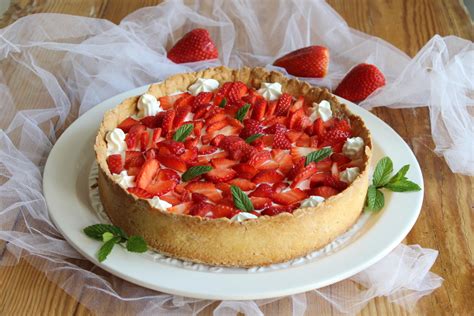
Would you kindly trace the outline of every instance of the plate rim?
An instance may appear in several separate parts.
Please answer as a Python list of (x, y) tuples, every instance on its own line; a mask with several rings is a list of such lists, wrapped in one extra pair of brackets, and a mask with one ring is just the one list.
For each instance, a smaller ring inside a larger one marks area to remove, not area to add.
[[(237, 300), (263, 299), (290, 295), (304, 292), (329, 285), (352, 276), (368, 267), (381, 259), (397, 246), (406, 236), (414, 225), (421, 211), (424, 193), (423, 177), (418, 161), (408, 145), (390, 126), (370, 112), (338, 96), (339, 101), (346, 104), (350, 111), (362, 117), (365, 123), (384, 125), (383, 133), (388, 134), (395, 138), (403, 149), (405, 159), (410, 161), (410, 169), (409, 173), (414, 180), (420, 183), (421, 191), (412, 193), (408, 193), (414, 198), (411, 216), (407, 216), (401, 229), (385, 246), (367, 259), (341, 271), (336, 274), (317, 281), (307, 281), (302, 284), (289, 287), (274, 287), (270, 290), (261, 292), (247, 292), (242, 284), (232, 291), (215, 291), (211, 293), (203, 289), (196, 288), (188, 282), (181, 282), (178, 287), (160, 274), (174, 272), (177, 268), (183, 276), (198, 279), (204, 275), (216, 282), (212, 276), (220, 275), (217, 282), (238, 282), (233, 278), (234, 274), (216, 273), (191, 270), (169, 266), (164, 271), (157, 271), (160, 281), (167, 280), (167, 284), (157, 284), (149, 278), (144, 278), (124, 268), (120, 261), (126, 258), (128, 262), (147, 266), (151, 263), (163, 268), (163, 264), (142, 258), (138, 255), (127, 255), (126, 251), (114, 251), (105, 262), (99, 263), (95, 257), (95, 251), (91, 254), (91, 249), (98, 248), (97, 242), (88, 239), (85, 235), (79, 236), (64, 229), (64, 221), (56, 211), (55, 182), (55, 161), (63, 146), (72, 146), (67, 143), (69, 137), (73, 137), (76, 129), (89, 117), (97, 118), (93, 114), (102, 113), (116, 105), (126, 98), (142, 94), (146, 91), (149, 85), (145, 85), (119, 94), (108, 99), (93, 107), (79, 117), (63, 132), (54, 145), (48, 156), (43, 175), (43, 189), (50, 217), (56, 227), (71, 246), (91, 262), (110, 273), (137, 285), (172, 294), (202, 299)], [(375, 216), (379, 217), (372, 227), (359, 238), (352, 243), (330, 255), (319, 259), (315, 262), (285, 269), (254, 273), (236, 275), (251, 282), (271, 282), (277, 277), (285, 277), (284, 274), (291, 274), (305, 277), (313, 265), (324, 267), (334, 267), (326, 262), (345, 253), (350, 256), (353, 251), (347, 251), (362, 244), (367, 235), (371, 236), (370, 232), (380, 231), (380, 220), (388, 214), (383, 210)], [(392, 193), (386, 192), (389, 198), (388, 208), (391, 204)], [(370, 130), (374, 142), (374, 131)], [(98, 121), (102, 119), (101, 114)]]

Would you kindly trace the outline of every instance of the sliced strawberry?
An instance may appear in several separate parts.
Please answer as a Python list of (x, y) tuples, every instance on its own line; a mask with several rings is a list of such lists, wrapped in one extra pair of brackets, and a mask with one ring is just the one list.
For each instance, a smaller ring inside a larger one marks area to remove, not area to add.
[(348, 185), (347, 183), (340, 180), (339, 179), (338, 177), (332, 176), (327, 176), (323, 181), (324, 186), (328, 186), (333, 188), (337, 190), (337, 191), (341, 191), (346, 189)]
[(302, 157), (295, 160), (293, 158), (294, 165), (291, 170), (287, 173), (287, 177), (289, 180), (293, 180), (296, 176), (305, 166), (305, 162), (306, 158), (304, 157)]
[(286, 133), (286, 136), (290, 141), (292, 143), (296, 142), (299, 138), (303, 136), (303, 134), (305, 133), (296, 131), (290, 130)]
[(211, 125), (218, 122), (226, 120), (227, 116), (225, 113), (221, 112), (219, 113), (217, 113), (207, 119), (206, 120), (206, 125), (210, 126)]
[(129, 131), (127, 135), (126, 133), (125, 141), (127, 145), (127, 149), (132, 149), (132, 150), (137, 148), (140, 142), (140, 138), (142, 131), (143, 133), (146, 129), (145, 125), (137, 124), (133, 126), (132, 126)]
[(178, 99), (176, 101), (173, 108), (178, 109), (182, 107), (189, 107), (190, 110), (194, 102), (195, 96), (192, 95), (188, 93), (185, 93)]
[(242, 191), (247, 191), (254, 190), (256, 187), (256, 185), (252, 182), (246, 179), (240, 178), (236, 178), (228, 182), (229, 184), (238, 186)]
[(316, 167), (318, 171), (330, 171), (332, 166), (332, 162), (330, 158), (328, 157), (316, 163)]
[(128, 170), (129, 168), (134, 167), (141, 167), (145, 161), (145, 159), (142, 153), (137, 151), (126, 151), (125, 156), (125, 163), (124, 168)]
[(277, 193), (279, 193), (287, 189), (288, 187), (288, 183), (284, 182), (279, 182), (272, 185), (272, 190)]
[(229, 181), (237, 176), (237, 172), (236, 172), (232, 169), (212, 169), (212, 170), (206, 173), (205, 176), (206, 179), (214, 183), (225, 182)]
[(163, 181), (151, 183), (147, 185), (146, 190), (146, 191), (151, 193), (155, 196), (160, 196), (165, 194), (173, 190), (176, 185), (176, 182), (171, 180), (166, 180), (168, 181)]
[(258, 186), (254, 191), (249, 194), (249, 197), (266, 197), (270, 198), (274, 192), (273, 187), (268, 184), (264, 183), (259, 185)]
[(193, 132), (196, 137), (200, 137), (202, 133), (202, 131), (204, 124), (202, 121), (194, 121), (193, 124), (194, 125)]
[(208, 200), (207, 196), (204, 195), (200, 193), (195, 192), (191, 194), (192, 201), (199, 203), (200, 202), (204, 202), (208, 201)]
[(306, 166), (300, 171), (297, 173), (292, 183), (291, 184), (291, 188), (295, 188), (298, 184), (307, 179), (311, 178), (317, 171), (316, 164), (312, 162)]
[(187, 170), (187, 166), (185, 162), (179, 157), (175, 155), (169, 154), (171, 155), (160, 155), (162, 154), (158, 155), (157, 159), (160, 163), (169, 168), (176, 170), (180, 172), (184, 172)]
[(249, 180), (253, 178), (258, 172), (258, 170), (252, 166), (247, 163), (239, 163), (241, 164), (234, 165), (233, 168), (236, 171), (240, 178), (248, 179)]
[(156, 115), (158, 116), (147, 116), (141, 119), (140, 122), (142, 124), (147, 127), (152, 129), (155, 128), (160, 127), (162, 123), (163, 118), (162, 114), (161, 116)]
[(212, 124), (207, 127), (206, 131), (208, 134), (212, 134), (212, 133), (220, 130), (228, 126), (228, 124), (226, 120), (220, 120), (222, 121), (218, 121)]
[(122, 161), (122, 156), (119, 154), (115, 154), (107, 157), (107, 162), (109, 169), (109, 171), (113, 174), (118, 174), (123, 170)]
[(316, 136), (311, 136), (309, 139), (309, 143), (308, 143), (304, 146), (308, 146), (314, 148), (318, 148), (319, 138), (319, 137), (315, 135)]
[(176, 182), (174, 183), (179, 183), (181, 179), (179, 175), (173, 170), (169, 169), (161, 169), (156, 176), (155, 175), (154, 181), (158, 181), (157, 182), (170, 180)]
[(139, 123), (138, 121), (130, 117), (128, 117), (120, 123), (117, 127), (117, 128), (122, 129), (122, 130), (124, 133), (128, 133), (131, 127)]
[(213, 214), (214, 206), (208, 203), (204, 202), (199, 202), (201, 203), (195, 203), (192, 207), (190, 211), (190, 215), (204, 217), (213, 217)]
[(267, 107), (267, 102), (265, 99), (261, 98), (256, 100), (255, 104), (252, 109), (252, 119), (259, 121), (263, 120)]
[(193, 206), (194, 203), (189, 201), (187, 202), (185, 202), (175, 205), (167, 210), (168, 212), (176, 214), (189, 214), (192, 206)]
[(279, 164), (272, 160), (268, 160), (259, 165), (257, 169), (262, 170), (274, 170), (278, 168), (279, 166)]
[(320, 146), (322, 147), (334, 145), (338, 143), (345, 142), (348, 138), (352, 136), (352, 133), (349, 131), (345, 131), (337, 129), (331, 129), (326, 133)]
[(145, 154), (143, 155), (145, 155), (145, 159), (147, 160), (152, 159), (156, 159), (157, 156), (159, 152), (156, 148), (151, 148), (147, 150), (146, 150)]
[(301, 109), (304, 109), (305, 105), (305, 100), (303, 96), (299, 96), (296, 101), (291, 106), (289, 110), (289, 114), (293, 113)]
[(255, 209), (259, 210), (267, 208), (271, 206), (272, 206), (272, 201), (270, 198), (260, 197), (250, 197), (251, 202)]
[(275, 162), (279, 164), (279, 165), (278, 169), (285, 175), (292, 169), (293, 165), (293, 160), (290, 154), (288, 154), (285, 150), (277, 149), (273, 149), (272, 152), (272, 157)]
[(234, 208), (234, 207), (226, 205), (221, 204), (217, 204), (214, 206), (213, 213), (213, 218), (219, 218), (226, 217), (230, 219), (231, 218), (240, 212)]
[(263, 128), (261, 124), (261, 123), (254, 119), (246, 119), (243, 121), (244, 127), (239, 136), (244, 139), (245, 139), (255, 134), (258, 134), (263, 133)]
[(229, 102), (233, 103), (239, 101), (246, 93), (247, 95), (248, 87), (244, 83), (239, 81), (234, 81), (236, 82), (233, 82), (230, 88), (227, 93), (227, 97)]
[(173, 205), (177, 205), (183, 202), (180, 195), (175, 192), (172, 191), (160, 197), (160, 199), (165, 201)]
[(216, 187), (214, 183), (208, 182), (192, 182), (186, 185), (186, 189), (191, 192), (200, 193), (208, 197), (211, 201), (216, 202), (217, 202), (222, 199), (222, 196), (220, 192), (216, 190)]
[(320, 186), (310, 190), (310, 194), (313, 195), (324, 197), (326, 199), (330, 197), (339, 193), (339, 191), (331, 187), (327, 186)]
[(162, 131), (162, 129), (160, 128), (156, 128), (153, 130), (152, 139), (152, 143), (154, 144), (158, 142), (160, 138)]
[(186, 93), (182, 93), (180, 94), (170, 95), (162, 97), (161, 96), (158, 100), (160, 101), (160, 107), (165, 110), (169, 110), (169, 109), (173, 108), (174, 103)]
[(324, 125), (324, 123), (321, 118), (318, 118), (314, 121), (313, 126), (313, 134), (318, 136), (321, 140), (323, 138), (326, 132)]
[(314, 187), (322, 185), (327, 177), (331, 177), (331, 174), (328, 172), (318, 172), (311, 177), (310, 182), (310, 187)]
[(172, 132), (174, 119), (176, 112), (173, 110), (169, 110), (165, 112), (162, 125), (162, 133), (165, 135), (167, 135)]
[(127, 189), (129, 193), (131, 193), (135, 195), (140, 198), (149, 199), (153, 197), (153, 194), (150, 193), (143, 189), (136, 187), (132, 187)]
[(273, 117), (275, 114), (276, 109), (278, 102), (277, 100), (271, 100), (273, 101), (269, 101), (267, 105), (266, 116), (268, 118)]
[(154, 159), (150, 159), (150, 160), (145, 161), (140, 171), (136, 177), (136, 186), (140, 188), (145, 189), (152, 181), (154, 177), (158, 171), (160, 167), (158, 160)]
[(193, 111), (195, 110), (201, 105), (210, 103), (214, 95), (212, 92), (200, 92), (195, 98), (192, 105), (192, 109)]
[(288, 127), (289, 129), (298, 130), (302, 130), (303, 128), (302, 120), (305, 115), (304, 110), (305, 109), (301, 108), (300, 109), (290, 114), (289, 118)]
[(221, 183), (216, 183), (216, 187), (223, 192), (224, 196), (224, 197), (229, 196), (231, 196), (231, 192), (230, 191), (231, 185), (227, 183), (219, 182)]
[(189, 164), (197, 161), (198, 153), (198, 152), (197, 148), (193, 148), (189, 149), (186, 149), (185, 151), (180, 157), (182, 160)]
[(284, 192), (276, 193), (275, 192), (272, 196), (272, 200), (277, 203), (284, 205), (290, 205), (301, 201), (306, 198), (307, 198), (307, 194), (303, 191), (297, 188)]
[(292, 96), (286, 93), (283, 93), (280, 97), (277, 104), (275, 112), (275, 115), (280, 116), (286, 116), (290, 108), (292, 101)]
[(175, 63), (185, 63), (218, 58), (218, 51), (210, 36), (209, 32), (205, 29), (196, 28), (185, 34), (168, 52), (167, 57)]
[(169, 152), (175, 155), (179, 155), (183, 154), (185, 150), (185, 146), (184, 143), (175, 141), (173, 140), (164, 140), (156, 144), (156, 146), (159, 150), (162, 147), (169, 149)]
[(230, 168), (237, 164), (238, 163), (237, 161), (225, 158), (215, 158), (211, 160), (211, 162), (212, 166), (217, 169), (221, 168), (222, 169)]
[(271, 206), (265, 209), (261, 212), (261, 215), (273, 216), (286, 212), (291, 213), (292, 211), (292, 207), (288, 206), (276, 205), (275, 206)]
[(310, 147), (293, 147), (292, 149), (291, 147), (290, 153), (292, 157), (294, 162), (296, 162), (300, 160), (302, 158), (306, 158), (307, 155), (314, 151), (315, 151), (315, 149)]
[(227, 136), (225, 136), (221, 134), (220, 134), (216, 136), (211, 140), (210, 144), (214, 146), (220, 147), (220, 145), (221, 141)]
[(273, 148), (280, 149), (289, 149), (291, 148), (291, 144), (290, 140), (286, 137), (286, 133), (280, 130), (277, 130), (274, 136), (274, 141)]
[(197, 144), (199, 143), (199, 139), (197, 138), (192, 137), (188, 137), (184, 142), (184, 147), (187, 149), (197, 148)]
[(217, 151), (218, 148), (214, 146), (208, 145), (203, 145), (199, 148), (198, 153), (200, 155), (206, 155), (211, 154)]
[(194, 110), (194, 114), (193, 118), (194, 120), (198, 120), (204, 118), (205, 115), (209, 113), (209, 111), (210, 105), (206, 104), (201, 104), (203, 105), (198, 106), (198, 108)]
[(274, 170), (262, 170), (251, 180), (255, 183), (276, 183), (282, 181), (284, 178), (284, 176)]
[(252, 153), (252, 154), (248, 162), (249, 164), (250, 165), (258, 169), (261, 166), (266, 162), (271, 159), (271, 153), (268, 151), (259, 151)]
[(175, 116), (173, 120), (173, 129), (177, 129), (178, 128), (182, 125), (185, 120), (186, 116), (191, 112), (191, 107), (190, 105), (187, 105), (176, 108), (176, 111)]
[(149, 133), (146, 131), (145, 131), (141, 133), (140, 138), (140, 147), (141, 151), (145, 151), (148, 147), (149, 143)]

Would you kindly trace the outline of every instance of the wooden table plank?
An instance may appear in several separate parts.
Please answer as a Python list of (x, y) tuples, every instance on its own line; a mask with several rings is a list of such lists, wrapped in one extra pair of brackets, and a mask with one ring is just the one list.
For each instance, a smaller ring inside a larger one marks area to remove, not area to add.
[[(425, 199), (421, 215), (406, 240), (408, 244), (419, 244), (423, 247), (436, 249), (441, 252), (432, 271), (446, 278), (443, 287), (421, 300), (414, 311), (408, 312), (384, 298), (374, 299), (361, 311), (361, 315), (423, 315), (449, 314), (466, 315), (474, 310), (472, 295), (473, 234), (472, 213), (474, 185), (472, 178), (452, 174), (443, 159), (433, 153), (434, 146), (431, 139), (428, 112), (427, 108), (419, 109), (393, 110), (378, 107), (373, 112), (394, 128), (408, 143), (419, 160), (425, 179)], [(386, 40), (413, 57), (433, 35), (455, 35), (472, 40), (474, 33), (470, 18), (459, 1), (425, 0), (410, 1), (398, 0), (328, 0), (334, 9), (344, 18), (351, 27)], [(32, 259), (33, 266), (22, 258), (17, 266), (0, 268), (0, 315), (34, 314), (49, 315), (90, 315), (90, 311), (46, 278), (44, 274), (33, 267), (42, 264), (40, 259)], [(142, 7), (157, 4), (159, 0), (126, 1), (122, 0), (87, 0), (79, 2), (70, 0), (14, 0), (8, 11), (0, 20), (0, 28), (25, 15), (40, 12), (53, 12), (105, 18), (117, 23), (130, 12)], [(270, 315), (291, 313), (291, 305), (288, 298), (280, 301), (263, 306), (261, 310)], [(309, 299), (307, 314), (332, 313), (332, 309), (317, 305)], [(202, 315), (211, 315), (215, 304), (204, 311)], [(13, 262), (10, 254), (2, 258), (3, 262)]]

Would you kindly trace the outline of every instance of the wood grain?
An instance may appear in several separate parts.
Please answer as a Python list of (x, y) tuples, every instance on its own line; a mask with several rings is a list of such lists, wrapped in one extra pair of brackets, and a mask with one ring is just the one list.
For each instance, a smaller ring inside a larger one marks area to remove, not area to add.
[[(474, 184), (473, 178), (452, 174), (444, 161), (433, 152), (434, 145), (431, 140), (428, 110), (424, 108), (418, 109), (394, 110), (378, 107), (373, 112), (390, 125), (408, 142), (421, 165), (425, 180), (425, 198), (421, 215), (406, 239), (407, 244), (419, 244), (423, 247), (438, 249), (439, 255), (432, 271), (442, 276), (445, 280), (443, 286), (431, 295), (422, 299), (413, 311), (406, 311), (384, 298), (374, 299), (361, 311), (361, 315), (472, 315), (474, 310), (473, 289), (473, 250), (474, 244), (472, 215)], [(460, 1), (426, 0), (328, 0), (334, 9), (344, 18), (351, 27), (386, 40), (413, 57), (434, 34), (454, 35), (473, 40), (474, 34), (472, 22)], [(57, 286), (35, 267), (41, 265), (41, 260), (29, 258), (29, 262), (23, 259), (16, 265), (0, 268), (0, 315), (88, 315), (93, 314)], [(156, 4), (161, 1), (87, 0), (79, 2), (70, 0), (14, 0), (4, 16), (0, 18), (0, 27), (6, 26), (21, 17), (32, 13), (47, 12), (66, 13), (84, 16), (105, 18), (117, 23), (128, 14), (139, 8)], [(287, 299), (263, 306), (263, 312), (269, 315), (285, 315), (291, 313), (291, 302)], [(307, 315), (324, 314), (335, 314), (331, 308), (318, 305), (309, 299)], [(14, 258), (7, 253), (2, 257), (2, 244), (0, 244), (0, 257), (3, 263), (15, 263)], [(211, 315), (214, 305), (205, 310), (202, 315)]]

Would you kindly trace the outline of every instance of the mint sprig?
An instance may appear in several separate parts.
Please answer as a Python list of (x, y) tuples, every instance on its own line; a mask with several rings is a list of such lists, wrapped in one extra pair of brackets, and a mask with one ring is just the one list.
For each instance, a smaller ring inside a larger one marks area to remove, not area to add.
[(142, 237), (138, 236), (132, 236), (128, 237), (122, 229), (116, 226), (108, 224), (96, 224), (94, 225), (88, 226), (83, 229), (84, 233), (89, 237), (96, 240), (104, 242), (103, 243), (97, 254), (99, 262), (103, 262), (111, 252), (115, 244), (120, 244), (126, 242), (126, 247), (128, 251), (141, 253), (147, 251), (147, 245), (145, 241)]
[(388, 157), (383, 157), (377, 164), (373, 176), (372, 183), (368, 188), (365, 210), (376, 212), (380, 210), (384, 207), (385, 201), (383, 191), (380, 189), (387, 189), (396, 192), (405, 192), (420, 191), (421, 189), (419, 185), (407, 179), (406, 175), (409, 169), (410, 165), (404, 165), (396, 174), (392, 176), (393, 168), (393, 161)]
[(178, 142), (183, 142), (186, 138), (186, 137), (190, 135), (194, 128), (194, 125), (192, 124), (184, 124), (176, 130), (175, 134), (173, 136), (173, 140), (177, 141)]
[(305, 165), (306, 166), (312, 162), (318, 162), (328, 157), (333, 153), (332, 148), (328, 147), (326, 147), (319, 150), (311, 152), (311, 153), (306, 156)]
[(194, 166), (190, 168), (182, 175), (182, 180), (186, 182), (198, 176), (206, 173), (212, 170), (213, 168), (210, 166)]
[(227, 103), (227, 99), (225, 98), (223, 98), (219, 104), (219, 105), (220, 108), (224, 108), (225, 107)]
[(249, 212), (254, 210), (254, 207), (252, 203), (248, 197), (238, 186), (232, 185), (231, 186), (231, 190), (230, 188), (233, 198), (234, 204), (236, 208), (242, 211)]
[(236, 119), (242, 122), (246, 115), (250, 107), (250, 104), (246, 103), (248, 104), (246, 104), (240, 108), (238, 110), (236, 114)]
[(245, 139), (245, 142), (249, 144), (253, 142), (259, 138), (263, 136), (264, 136), (264, 134), (260, 134), (256, 133), (258, 134), (254, 134), (250, 136)]

